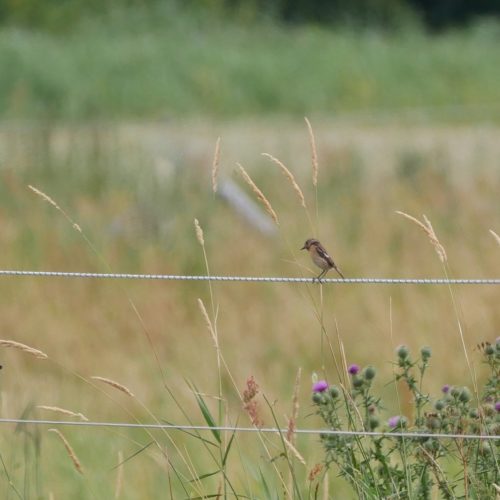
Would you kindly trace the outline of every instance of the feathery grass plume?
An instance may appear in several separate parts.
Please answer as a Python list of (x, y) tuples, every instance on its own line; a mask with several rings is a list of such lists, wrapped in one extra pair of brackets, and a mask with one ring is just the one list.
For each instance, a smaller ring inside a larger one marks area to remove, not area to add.
[(307, 466), (305, 459), (302, 456), (294, 445), (284, 436), (282, 436), (285, 444), (287, 447), (298, 460), (305, 466)]
[(57, 429), (53, 428), (47, 430), (48, 432), (52, 432), (57, 434), (62, 441), (70, 458), (73, 462), (74, 466), (79, 473), (83, 475), (84, 473), (82, 465), (73, 449), (63, 434)]
[(90, 378), (94, 380), (99, 381), (112, 387), (126, 394), (131, 397), (134, 397), (134, 394), (125, 386), (113, 380), (104, 377), (96, 376), (91, 376)]
[(280, 167), (285, 176), (288, 178), (292, 186), (298, 197), (303, 208), (307, 209), (305, 198), (301, 189), (296, 181), (294, 176), (291, 172), (280, 160), (273, 156), (267, 153), (262, 153), (262, 155), (268, 158)]
[(259, 406), (256, 397), (259, 392), (259, 387), (252, 374), (247, 380), (246, 383), (246, 388), (243, 393), (243, 407), (249, 416), (251, 421), (253, 425), (259, 428), (263, 426), (264, 423), (260, 415)]
[(254, 193), (277, 225), (279, 225), (278, 217), (276, 213), (272, 207), (270, 203), (262, 192), (253, 181), (244, 168), (241, 164), (237, 163), (241, 175), (245, 181), (251, 188)]
[(216, 142), (214, 155), (211, 174), (213, 192), (216, 193), (218, 185), (218, 173), (220, 161), (220, 147), (221, 137), (218, 137)]
[(77, 413), (63, 408), (52, 406), (41, 405), (37, 405), (36, 408), (61, 414), (67, 416), (74, 417), (79, 419), (82, 421), (88, 421), (88, 418), (86, 417), (81, 413)]
[(445, 250), (443, 246), (437, 237), (430, 221), (424, 214), (423, 217), (424, 223), (414, 217), (404, 212), (400, 211), (396, 211), (396, 213), (406, 218), (414, 223), (420, 227), (427, 235), (436, 252), (442, 263), (447, 262), (447, 255)]
[(308, 479), (310, 482), (314, 481), (321, 472), (323, 469), (323, 465), (319, 463), (316, 463), (312, 468), (309, 473), (308, 475)]
[(46, 359), (49, 357), (45, 353), (39, 350), (18, 342), (10, 340), (0, 340), (0, 347), (4, 347), (8, 348), (9, 347), (20, 350), (35, 357), (39, 359)]
[(500, 246), (500, 237), (496, 232), (491, 229), (489, 231), (495, 239)]
[(115, 488), (115, 494), (114, 496), (115, 500), (119, 499), (121, 495), (121, 493), (123, 485), (123, 453), (120, 449), (120, 451), (118, 451), (118, 459), (117, 474)]
[(31, 185), (28, 185), (28, 188), (47, 202), (56, 208), (72, 225), (74, 229), (82, 233), (81, 227), (75, 222), (71, 218), (52, 198), (40, 190)]
[(208, 315), (207, 311), (203, 302), (199, 297), (198, 299), (197, 299), (200, 310), (204, 318), (205, 322), (210, 334), (211, 335), (217, 349), (218, 349), (218, 343), (217, 336), (214, 329), (211, 321)]
[(195, 228), (196, 234), (197, 239), (200, 245), (203, 247), (205, 243), (204, 240), (204, 234), (202, 229), (199, 223), (198, 219), (195, 218), (194, 221)]
[(313, 186), (316, 188), (318, 179), (318, 158), (315, 139), (312, 127), (310, 122), (308, 118), (304, 117), (308, 130), (311, 150), (312, 170), (312, 178)]
[(289, 442), (293, 444), (295, 435), (296, 425), (297, 420), (299, 411), (299, 392), (301, 376), (301, 368), (299, 367), (297, 374), (293, 393), (292, 404), (292, 415), (288, 422), (288, 426), (287, 431), (286, 438)]

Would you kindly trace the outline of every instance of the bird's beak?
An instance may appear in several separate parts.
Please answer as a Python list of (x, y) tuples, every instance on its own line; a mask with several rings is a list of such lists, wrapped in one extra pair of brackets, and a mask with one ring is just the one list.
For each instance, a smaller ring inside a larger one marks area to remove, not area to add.
[(299, 250), (303, 250), (306, 249), (306, 246), (304, 246)]

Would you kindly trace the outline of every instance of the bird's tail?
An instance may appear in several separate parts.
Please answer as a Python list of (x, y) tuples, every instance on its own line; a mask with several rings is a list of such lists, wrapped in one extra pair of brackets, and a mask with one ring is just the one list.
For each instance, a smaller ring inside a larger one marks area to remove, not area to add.
[(334, 268), (339, 275), (340, 275), (343, 280), (345, 280), (345, 277), (344, 276), (338, 267), (335, 266)]

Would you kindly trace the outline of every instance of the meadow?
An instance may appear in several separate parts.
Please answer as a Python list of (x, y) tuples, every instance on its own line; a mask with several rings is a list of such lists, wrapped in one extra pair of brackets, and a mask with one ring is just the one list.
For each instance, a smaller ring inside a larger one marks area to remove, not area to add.
[[(488, 229), (498, 229), (499, 198), (497, 127), (490, 125), (477, 126), (404, 124), (355, 126), (314, 120), (319, 163), (316, 219), (309, 138), (303, 121), (180, 124), (176, 126), (151, 125), (55, 127), (51, 129), (4, 127), (0, 138), (8, 162), (2, 170), (2, 268), (135, 273), (206, 274), (205, 261), (192, 221), (198, 218), (202, 231), (211, 275), (315, 276), (307, 257), (297, 250), (312, 233), (311, 223), (348, 277), (443, 277), (443, 266), (424, 232), (394, 211), (427, 215), (447, 252), (449, 277), (495, 278), (500, 247)], [(260, 386), (259, 410), (265, 426), (288, 425), (299, 367), (297, 428), (318, 428), (321, 424), (311, 405), (312, 373), (333, 382), (340, 378), (331, 352), (340, 360), (342, 344), (346, 362), (377, 367), (376, 385), (390, 405), (384, 412), (406, 414), (411, 420), (414, 409), (404, 397), (398, 402), (396, 385), (386, 385), (394, 370), (395, 348), (404, 343), (413, 353), (428, 344), (433, 350), (425, 389), (438, 394), (443, 384), (471, 385), (471, 374), (465, 362), (457, 320), (461, 325), (467, 350), (479, 383), (486, 373), (475, 344), (496, 339), (500, 322), (496, 286), (457, 286), (452, 289), (456, 309), (446, 286), (353, 285), (211, 283), (147, 281), (111, 281), (2, 277), (3, 304), (3, 336), (45, 352), (49, 358), (41, 361), (16, 350), (2, 349), (2, 415), (13, 417), (64, 418), (37, 405), (66, 408), (97, 421), (206, 423), (195, 395), (200, 393), (213, 416), (221, 412), (227, 424), (251, 425), (240, 398), (251, 376)], [(162, 491), (165, 496), (206, 496), (220, 492), (220, 476), (192, 481), (216, 469), (210, 447), (188, 433), (96, 428), (61, 428), (84, 467), (85, 475), (76, 472), (61, 443), (44, 428), (26, 425), (2, 433), (3, 491), (4, 498), (113, 498), (120, 455), (126, 460), (120, 498), (152, 498)], [(226, 470), (239, 493), (254, 498), (266, 497), (265, 483), (272, 497), (282, 497), (279, 471), (286, 471), (278, 438), (237, 434)], [(221, 135), (219, 182), (229, 177), (254, 197), (237, 172), (235, 161), (242, 163), (276, 210), (280, 224), (274, 237), (259, 234), (210, 188), (215, 141)], [(300, 483), (307, 492), (307, 473), (322, 460), (318, 436), (298, 436), (297, 449), (308, 465), (295, 465)], [(294, 174), (305, 195), (309, 217), (282, 172), (263, 152), (279, 157)], [(27, 188), (29, 183), (49, 195), (81, 228), (84, 236), (53, 206)], [(217, 350), (197, 300), (201, 298), (218, 332)], [(106, 377), (131, 389), (133, 398), (91, 378)], [(347, 486), (330, 472), (331, 488), (349, 497)], [(151, 440), (156, 444), (136, 455)]]
[[(499, 245), (491, 230), (500, 233), (498, 25), (487, 23), (430, 38), (414, 26), (391, 33), (275, 25), (262, 20), (233, 25), (218, 17), (185, 18), (180, 11), (153, 16), (123, 15), (84, 22), (70, 32), (54, 34), (3, 27), (0, 36), (0, 88), (0, 268), (8, 269), (228, 276), (315, 276), (317, 272), (300, 248), (309, 236), (319, 237), (347, 277), (429, 278), (498, 278)], [(378, 430), (389, 430), (391, 415), (416, 420), (416, 408), (403, 381), (392, 383), (398, 366), (397, 346), (406, 345), (415, 360), (424, 345), (433, 350), (422, 389), (439, 400), (443, 386), (484, 386), (489, 372), (480, 343), (494, 343), (500, 332), (499, 286), (435, 286), (328, 283), (264, 283), (0, 277), (2, 339), (21, 343), (42, 353), (8, 343), (0, 345), (1, 417), (142, 423), (211, 424), (319, 429), (327, 425), (311, 392), (317, 380), (354, 388), (346, 367), (373, 365), (377, 372), (371, 388), (383, 397), (384, 407), (377, 408)], [(324, 441), (317, 435), (291, 435), (288, 445), (278, 434), (2, 424), (0, 435), (0, 496), (7, 499), (168, 498), (359, 498), (335, 464), (325, 473)], [(224, 184), (238, 186), (273, 230), (262, 234), (221, 194)], [(443, 264), (424, 230), (395, 211), (428, 218), (448, 257)], [(275, 224), (239, 172), (240, 163), (271, 204), (280, 224)], [(303, 193), (305, 208), (279, 166), (262, 152), (286, 164)], [(314, 185), (315, 160), (303, 115), (309, 116), (315, 136), (318, 183)], [(213, 191), (214, 151), (219, 136), (218, 192)], [(468, 495), (467, 487), (459, 483), (455, 499)], [(450, 475), (468, 468), (449, 463)], [(400, 497), (420, 498), (412, 489)]]

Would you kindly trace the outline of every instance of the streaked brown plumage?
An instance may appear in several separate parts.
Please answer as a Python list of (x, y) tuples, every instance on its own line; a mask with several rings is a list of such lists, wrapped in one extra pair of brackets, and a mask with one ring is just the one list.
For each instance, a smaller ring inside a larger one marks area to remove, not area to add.
[(330, 269), (334, 269), (343, 279), (345, 279), (342, 273), (328, 253), (318, 240), (313, 238), (309, 238), (305, 243), (301, 250), (307, 250), (309, 253), (314, 264), (322, 270), (316, 279), (320, 280)]

